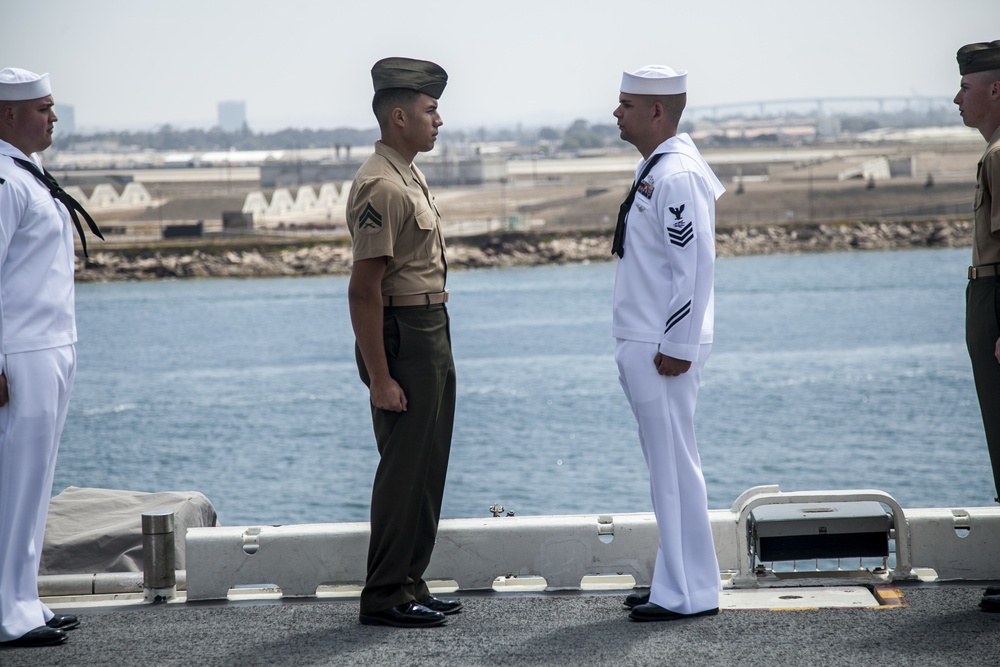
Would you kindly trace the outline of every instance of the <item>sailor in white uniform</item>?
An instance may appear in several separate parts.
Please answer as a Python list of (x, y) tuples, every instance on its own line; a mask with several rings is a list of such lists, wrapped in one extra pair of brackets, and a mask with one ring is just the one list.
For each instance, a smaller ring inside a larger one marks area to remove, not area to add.
[(74, 248), (70, 213), (30, 168), (43, 175), (36, 153), (50, 146), (55, 118), (48, 74), (38, 75), (16, 68), (0, 69), (0, 642), (2, 647), (44, 646), (64, 642), (67, 630), (80, 625), (75, 616), (54, 614), (38, 599), (37, 578), (57, 453), (74, 381), (76, 329), (74, 305)]
[(717, 613), (721, 584), (707, 505), (707, 494), (694, 432), (694, 416), (701, 374), (713, 341), (713, 309), (715, 201), (725, 190), (687, 135), (676, 133), (686, 99), (686, 72), (654, 64), (623, 75), (618, 108), (614, 111), (622, 137), (642, 153), (633, 187), (620, 212), (613, 251), (618, 257), (613, 300), (613, 334), (617, 340), (615, 356), (623, 389), (638, 423), (639, 440), (649, 469), (653, 507), (659, 531), (659, 543), (649, 595), (634, 593), (625, 599), (633, 621), (662, 621)]

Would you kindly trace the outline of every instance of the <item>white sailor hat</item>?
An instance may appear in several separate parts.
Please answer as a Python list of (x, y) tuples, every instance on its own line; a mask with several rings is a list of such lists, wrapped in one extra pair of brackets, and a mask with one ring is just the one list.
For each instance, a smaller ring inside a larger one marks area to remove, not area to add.
[(20, 68), (5, 68), (0, 71), (0, 101), (15, 101), (39, 99), (51, 95), (51, 89), (48, 73), (40, 75)]
[(669, 95), (686, 93), (686, 84), (687, 72), (683, 70), (677, 71), (669, 67), (661, 65), (648, 65), (632, 72), (623, 72), (620, 92), (629, 94), (648, 95)]

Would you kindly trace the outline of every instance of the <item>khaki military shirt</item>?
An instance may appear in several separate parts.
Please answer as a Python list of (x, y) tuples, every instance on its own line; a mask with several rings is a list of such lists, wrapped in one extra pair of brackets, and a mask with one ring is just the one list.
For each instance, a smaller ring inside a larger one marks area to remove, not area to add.
[(1000, 195), (1000, 141), (1000, 128), (998, 128), (989, 140), (987, 148), (978, 166), (977, 185), (975, 196), (973, 266), (1000, 263)]
[(439, 212), (428, 190), (424, 176), (414, 165), (406, 163), (397, 151), (378, 141), (374, 152), (359, 169), (352, 186), (347, 204), (347, 221), (353, 244), (354, 261), (380, 257), (389, 257), (382, 283), (382, 295), (399, 296), (442, 292), (445, 287), (446, 272), (445, 245), (441, 229)]

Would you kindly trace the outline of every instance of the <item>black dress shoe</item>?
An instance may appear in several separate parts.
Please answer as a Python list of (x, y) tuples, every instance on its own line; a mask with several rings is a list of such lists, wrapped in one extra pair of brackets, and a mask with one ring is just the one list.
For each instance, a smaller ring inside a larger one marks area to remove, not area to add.
[(986, 588), (984, 595), (989, 596), (996, 595), (1000, 595), (1000, 586), (990, 586)]
[(58, 629), (65, 631), (76, 629), (80, 626), (80, 621), (76, 616), (67, 614), (68, 615), (56, 615), (48, 621), (46, 623), (46, 627)]
[(20, 647), (38, 647), (49, 646), (59, 644), (65, 641), (67, 636), (63, 630), (42, 626), (32, 630), (18, 638), (10, 641), (0, 642), (0, 646), (13, 648)]
[(650, 595), (648, 591), (644, 592), (634, 592), (627, 595), (623, 602), (625, 607), (631, 609), (639, 605), (648, 603)]
[(979, 604), (980, 608), (984, 611), (996, 613), (1000, 611), (1000, 593), (991, 595), (987, 594), (983, 595)]
[(370, 614), (360, 614), (359, 619), (361, 624), (368, 625), (382, 625), (407, 628), (416, 628), (433, 627), (443, 625), (446, 621), (444, 614), (430, 609), (416, 602), (408, 602), (382, 611)]
[(666, 609), (653, 603), (647, 603), (635, 606), (630, 613), (629, 618), (634, 621), (670, 621), (703, 616), (715, 615), (719, 613), (719, 609), (715, 608), (690, 614), (684, 614)]
[(447, 615), (455, 614), (461, 611), (463, 607), (463, 602), (453, 599), (441, 599), (428, 594), (428, 596), (417, 601), (421, 605), (431, 610)]

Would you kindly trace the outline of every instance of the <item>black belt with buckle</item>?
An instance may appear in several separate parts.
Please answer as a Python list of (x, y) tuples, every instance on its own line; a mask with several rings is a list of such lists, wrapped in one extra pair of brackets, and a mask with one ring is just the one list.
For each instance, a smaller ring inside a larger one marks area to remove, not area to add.
[(973, 280), (990, 277), (996, 277), (1000, 276), (1000, 264), (996, 263), (977, 266), (972, 266), (968, 268), (968, 279)]

